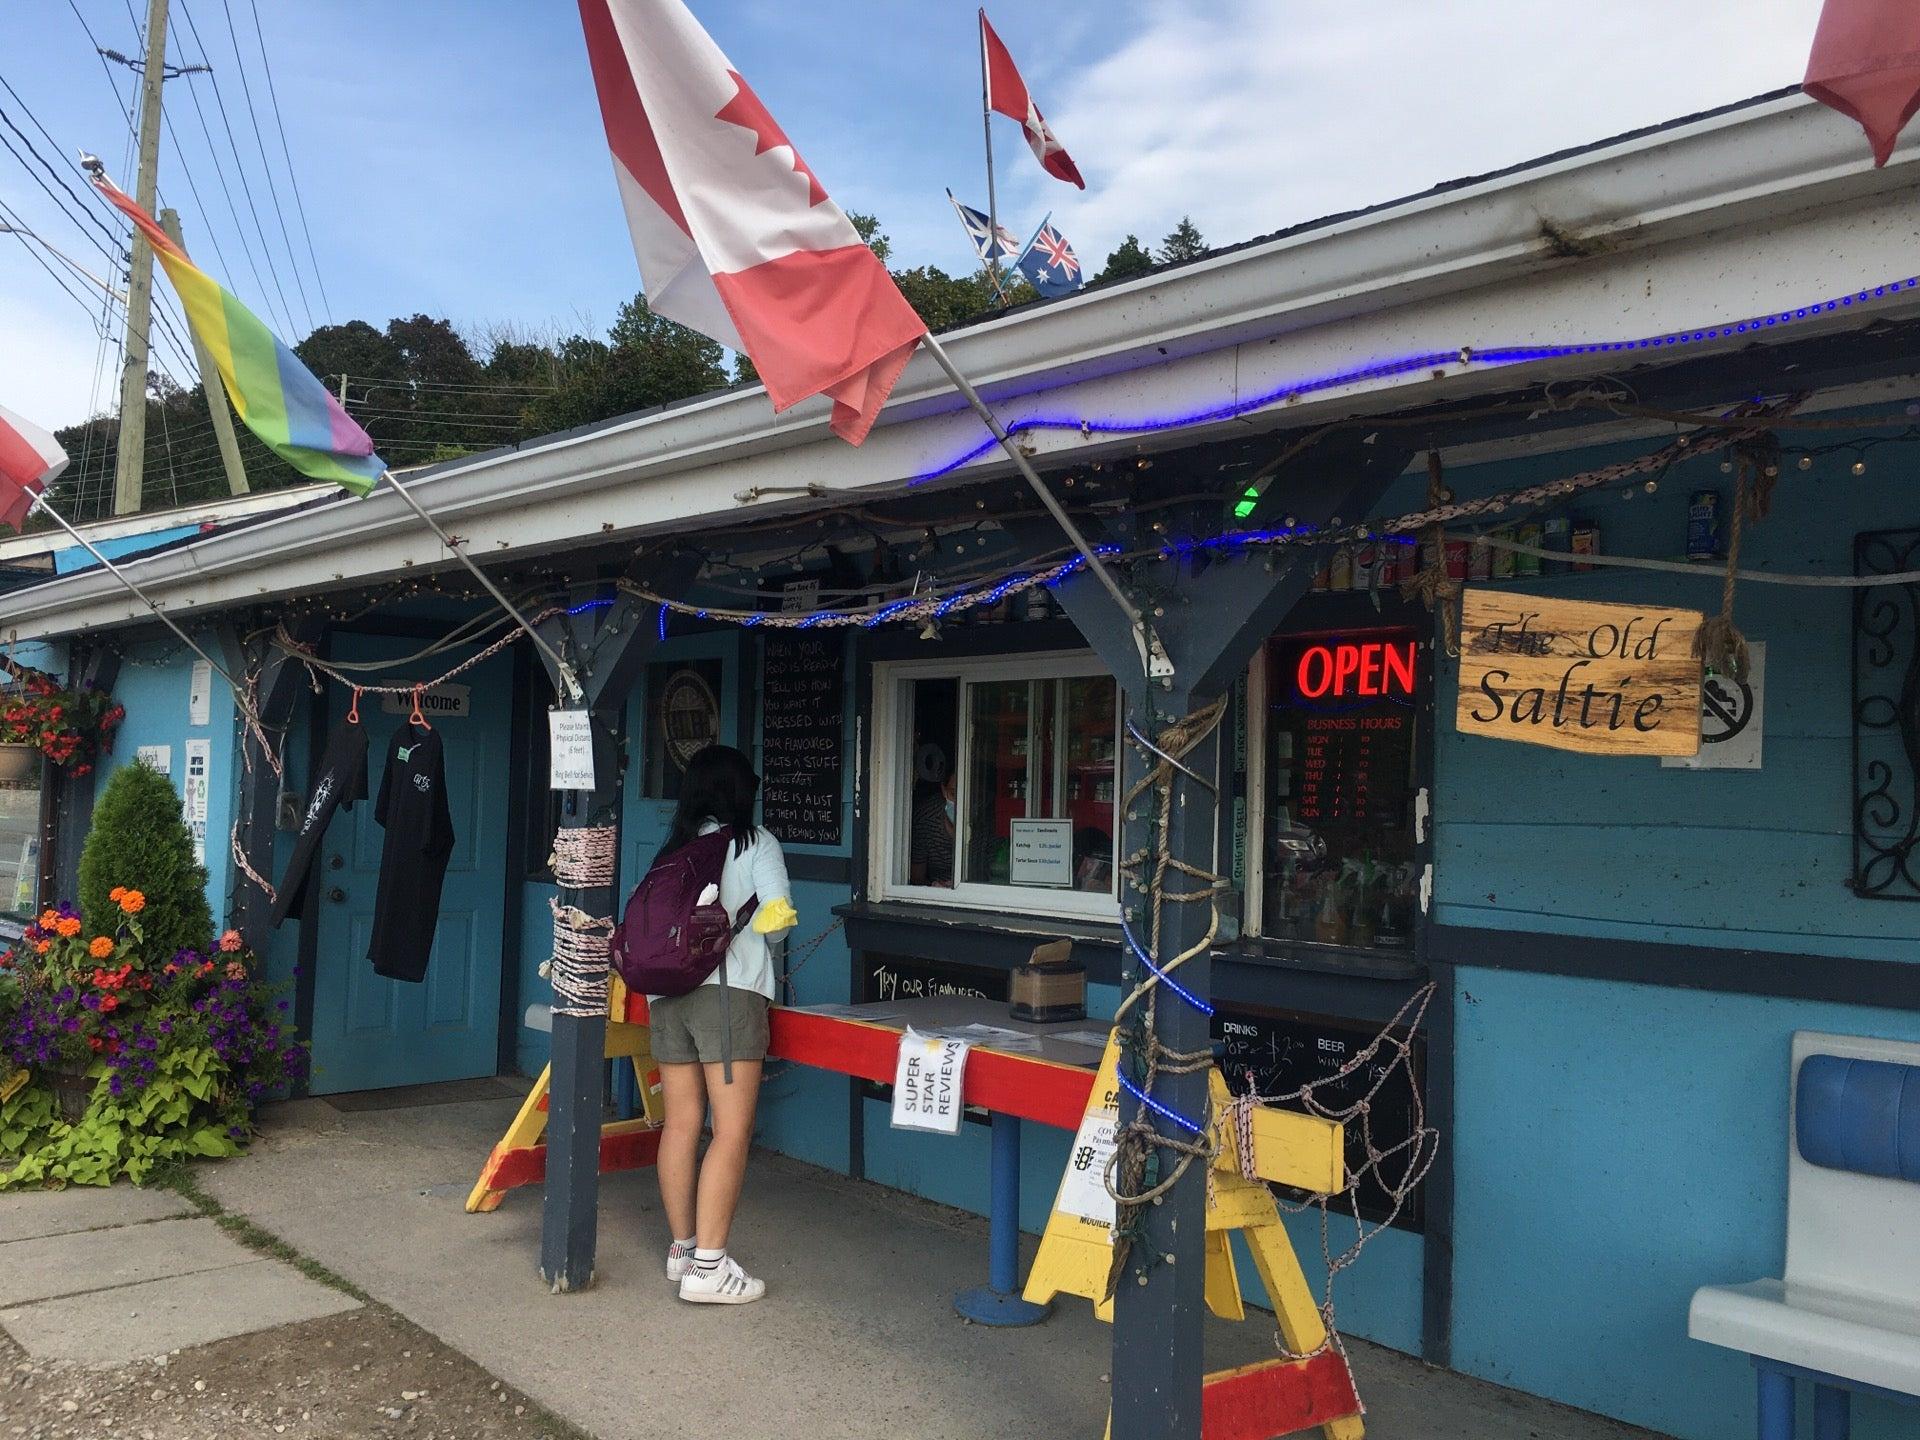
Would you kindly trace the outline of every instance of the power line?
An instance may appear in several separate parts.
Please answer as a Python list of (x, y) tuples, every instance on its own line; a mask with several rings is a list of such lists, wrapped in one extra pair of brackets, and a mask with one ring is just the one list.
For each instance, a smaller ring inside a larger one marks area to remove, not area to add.
[(314, 276), (329, 324), (333, 322), (333, 313), (318, 263), (296, 171), (292, 162), (283, 120), (259, 15), (257, 0), (251, 0), (256, 33), (276, 124), (287, 166), (287, 171)]
[[(275, 264), (248, 178), (245, 162), (241, 158), (217, 72), (209, 75), (241, 184), (268, 269), (273, 278), (274, 290), (280, 301), (280, 314), (289, 334), (295, 329), (291, 309)], [(185, 0), (173, 0), (184, 18), (199, 50), (204, 63), (209, 53)]]
[(278, 187), (264, 143), (245, 63), (241, 55), (237, 27), (234, 22), (230, 0), (222, 0), (231, 44), (242, 85), (248, 117), (262, 162), (263, 171), (296, 286), (306, 316), (308, 332), (314, 328), (313, 317), (291, 241), (278, 193)]
[[(262, 308), (270, 308), (271, 301), (249, 238), (237, 212), (237, 205), (227, 178), (226, 169), (219, 156), (197, 92), (190, 83), (188, 87), (199, 120), (207, 150), (228, 205), (229, 213), (256, 282), (257, 292), (262, 298)], [(230, 268), (227, 273), (230, 277), (234, 274)], [(180, 148), (176, 136), (176, 151)], [(208, 227), (211, 234), (212, 227), (209, 219)]]

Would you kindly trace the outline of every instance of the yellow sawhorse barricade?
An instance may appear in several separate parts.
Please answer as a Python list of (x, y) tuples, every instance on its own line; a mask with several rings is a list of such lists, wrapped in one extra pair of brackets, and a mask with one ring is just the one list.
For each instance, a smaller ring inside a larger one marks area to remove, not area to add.
[[(1218, 1148), (1207, 1211), (1205, 1297), (1210, 1310), (1226, 1319), (1246, 1318), (1231, 1242), (1233, 1231), (1243, 1234), (1276, 1315), (1286, 1349), (1307, 1359), (1279, 1359), (1206, 1376), (1202, 1406), (1202, 1440), (1269, 1440), (1319, 1425), (1327, 1440), (1360, 1440), (1364, 1432), (1360, 1405), (1344, 1355), (1332, 1344), (1266, 1181), (1332, 1194), (1345, 1186), (1342, 1124), (1282, 1110), (1256, 1109), (1251, 1114), (1256, 1182), (1242, 1176), (1225, 1081), (1216, 1068), (1210, 1080)], [(1024, 1293), (1026, 1300), (1044, 1304), (1063, 1292), (1092, 1300), (1097, 1317), (1111, 1322), (1114, 1305), (1104, 1297), (1112, 1261), (1113, 1200), (1104, 1180), (1118, 1131), (1118, 1044), (1111, 1035)]]
[[(610, 1122), (602, 1128), (600, 1172), (640, 1168), (654, 1163), (664, 1116), (658, 1070), (651, 1055), (649, 1028), (610, 1018), (603, 1052), (607, 1059), (628, 1059), (633, 1066), (643, 1112), (633, 1119)], [(510, 1189), (543, 1182), (547, 1152), (543, 1140), (547, 1119), (551, 1066), (544, 1068), (500, 1142), (493, 1149), (464, 1207), (469, 1214), (495, 1211)], [(611, 1015), (626, 1015), (626, 989), (616, 977), (611, 981)]]

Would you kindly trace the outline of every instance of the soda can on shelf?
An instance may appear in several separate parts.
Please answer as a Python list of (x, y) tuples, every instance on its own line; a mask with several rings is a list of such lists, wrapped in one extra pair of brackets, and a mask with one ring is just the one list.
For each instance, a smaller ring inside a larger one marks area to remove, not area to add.
[(1493, 563), (1493, 549), (1486, 536), (1480, 535), (1472, 540), (1471, 545), (1467, 578), (1480, 581), (1488, 580), (1492, 577)]
[[(1491, 579), (1498, 581), (1507, 581), (1515, 579), (1518, 573), (1515, 552), (1501, 543), (1493, 543), (1493, 550)], [(1492, 539), (1496, 542), (1512, 538), (1514, 533), (1510, 527), (1502, 527), (1492, 532)]]
[[(1540, 555), (1524, 551), (1514, 551), (1515, 575), (1520, 578), (1536, 578), (1542, 573), (1542, 561)], [(1542, 526), (1535, 522), (1526, 522), (1515, 527), (1513, 539), (1538, 551), (1542, 542)]]
[(1718, 558), (1721, 552), (1722, 498), (1718, 490), (1700, 489), (1690, 494), (1687, 511), (1686, 556), (1688, 561), (1705, 562)]
[(1466, 578), (1468, 571), (1470, 546), (1468, 541), (1450, 539), (1445, 542), (1445, 552), (1446, 572), (1449, 578), (1458, 580)]
[(1342, 544), (1334, 552), (1330, 567), (1329, 589), (1338, 592), (1350, 591), (1353, 587), (1354, 557), (1352, 547)]
[(1317, 592), (1327, 591), (1330, 587), (1330, 563), (1323, 563), (1314, 573), (1312, 584), (1312, 589)]
[(1554, 552), (1555, 558), (1546, 559), (1543, 564), (1544, 573), (1557, 574), (1566, 572), (1569, 568), (1568, 560), (1558, 557), (1567, 555), (1571, 548), (1571, 518), (1564, 514), (1546, 517), (1541, 523), (1541, 544), (1544, 549)]
[(1360, 590), (1373, 590), (1377, 583), (1380, 550), (1377, 543), (1368, 543), (1354, 547), (1353, 576), (1353, 588)]
[(1403, 555), (1411, 553), (1398, 539), (1391, 538), (1381, 542), (1381, 556), (1377, 580), (1380, 589), (1389, 590), (1396, 588), (1400, 579)]
[(1570, 567), (1577, 572), (1592, 572), (1595, 568), (1593, 564), (1581, 560), (1576, 557), (1600, 554), (1600, 529), (1596, 521), (1585, 517), (1574, 517), (1570, 535), (1570, 554), (1575, 557)]

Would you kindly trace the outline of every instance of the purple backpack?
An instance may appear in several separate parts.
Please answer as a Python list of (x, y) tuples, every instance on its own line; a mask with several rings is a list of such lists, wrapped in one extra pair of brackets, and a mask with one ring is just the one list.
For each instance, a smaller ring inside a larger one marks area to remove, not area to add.
[(692, 992), (724, 964), (731, 942), (758, 909), (758, 895), (749, 898), (735, 919), (716, 901), (700, 905), (700, 897), (710, 885), (717, 893), (734, 833), (723, 826), (658, 859), (629, 898), (611, 940), (612, 962), (625, 984), (636, 993), (677, 997)]

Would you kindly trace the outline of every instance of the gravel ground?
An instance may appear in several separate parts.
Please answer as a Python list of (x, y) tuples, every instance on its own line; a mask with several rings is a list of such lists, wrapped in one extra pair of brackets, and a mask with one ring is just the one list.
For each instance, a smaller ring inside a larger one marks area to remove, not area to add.
[(115, 1369), (97, 1370), (33, 1361), (0, 1330), (0, 1440), (220, 1440), (281, 1436), (289, 1440), (578, 1440), (579, 1432), (539, 1410), (532, 1402), (392, 1312), (372, 1308), (235, 1338)]

